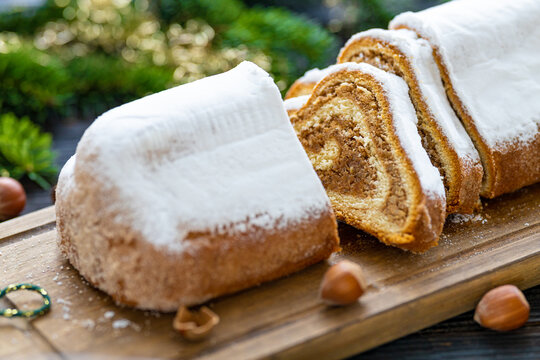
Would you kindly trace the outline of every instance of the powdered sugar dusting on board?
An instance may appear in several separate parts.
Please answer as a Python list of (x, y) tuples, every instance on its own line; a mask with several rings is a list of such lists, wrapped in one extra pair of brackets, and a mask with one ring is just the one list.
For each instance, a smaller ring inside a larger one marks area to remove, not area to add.
[(116, 215), (115, 220), (127, 224), (140, 232), (151, 243), (177, 251), (185, 250), (184, 238), (189, 232), (208, 231), (244, 231), (247, 224), (268, 229), (296, 224), (328, 210), (330, 205), (326, 194), (290, 124), (278, 89), (268, 74), (252, 63), (244, 62), (231, 71), (158, 93), (111, 110), (98, 118), (86, 132), (78, 146), (76, 156), (62, 172), (63, 183), (77, 177), (79, 166), (87, 172), (99, 174), (102, 184), (113, 186), (119, 200), (110, 205)]
[(537, 22), (540, 17), (540, 0), (456, 0), (416, 13), (408, 12), (397, 16), (390, 24), (391, 28), (405, 26), (416, 31), (437, 49), (448, 72), (454, 89), (473, 121), (483, 139), (490, 147), (494, 148), (515, 142), (527, 142), (537, 137), (540, 124), (540, 102), (537, 97), (540, 92), (540, 27)]
[(448, 217), (448, 221), (459, 224), (468, 223), (468, 222), (473, 223), (482, 222), (480, 223), (485, 224), (489, 221), (480, 214), (452, 214)]

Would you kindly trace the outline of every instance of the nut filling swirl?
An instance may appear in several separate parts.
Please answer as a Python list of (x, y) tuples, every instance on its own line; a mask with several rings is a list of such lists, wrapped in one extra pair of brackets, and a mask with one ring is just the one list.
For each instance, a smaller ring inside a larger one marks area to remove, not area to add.
[[(312, 109), (303, 109), (291, 119), (299, 137), (332, 202), (341, 205), (334, 208), (339, 219), (344, 220), (344, 212), (353, 212), (363, 215), (357, 217), (361, 223), (363, 218), (368, 218), (370, 213), (381, 212), (386, 216), (384, 223), (397, 227), (402, 226), (407, 216), (408, 208), (407, 196), (400, 181), (399, 170), (394, 161), (394, 155), (385, 138), (384, 124), (380, 119), (382, 109), (374, 92), (359, 80), (348, 81), (326, 84)], [(364, 224), (353, 224), (362, 228)], [(345, 211), (340, 208), (345, 204)]]

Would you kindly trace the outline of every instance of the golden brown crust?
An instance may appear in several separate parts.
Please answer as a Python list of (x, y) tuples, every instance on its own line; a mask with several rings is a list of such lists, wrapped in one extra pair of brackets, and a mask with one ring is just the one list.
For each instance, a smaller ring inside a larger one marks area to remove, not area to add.
[(537, 133), (534, 140), (527, 144), (513, 143), (494, 149), (487, 144), (479, 133), (473, 120), (466, 110), (454, 89), (447, 70), (438, 51), (434, 48), (434, 55), (436, 62), (439, 67), (448, 97), (452, 105), (468, 132), (480, 155), (484, 169), (484, 177), (481, 192), (482, 197), (491, 198), (520, 189), (520, 188), (540, 181), (540, 136), (540, 132)]
[(498, 148), (491, 151), (490, 156), (493, 160), (495, 173), (491, 191), (486, 190), (482, 195), (488, 198), (492, 198), (507, 193), (515, 191), (525, 186), (534, 184), (540, 181), (540, 130), (539, 128), (534, 140), (527, 144), (517, 143), (508, 144), (507, 146)]
[(288, 111), (287, 109), (287, 114), (290, 119), (298, 110), (299, 109), (289, 109)]
[[(439, 69), (450, 102), (472, 140), (480, 155), (484, 170), (484, 174), (481, 191), (481, 196), (491, 198), (520, 189), (520, 188), (540, 181), (540, 136), (540, 128), (533, 140), (525, 144), (516, 142), (495, 148), (489, 146), (479, 133), (474, 121), (467, 111), (461, 100), (455, 91), (447, 69), (437, 48), (432, 45), (434, 57)], [(408, 29), (416, 32), (414, 29), (401, 25), (395, 29)]]
[[(395, 46), (383, 40), (367, 36), (358, 38), (343, 49), (338, 58), (338, 63), (351, 62), (367, 62), (372, 65), (400, 76), (406, 81), (409, 87), (409, 94), (417, 112), (420, 132), (433, 164), (438, 167), (444, 179), (446, 191), (447, 213), (472, 213), (474, 209), (478, 207), (483, 171), (481, 163), (469, 158), (460, 157), (440, 127), (424, 99), (410, 61), (407, 56)], [(366, 51), (386, 59), (390, 64), (379, 61), (370, 61), (369, 57), (362, 56)]]
[(284, 99), (286, 100), (287, 99), (305, 95), (310, 95), (312, 91), (316, 84), (317, 83), (311, 82), (303, 82), (299, 80), (296, 80), (291, 86), (287, 92)]
[(245, 232), (225, 235), (218, 235), (210, 233), (190, 233), (186, 240), (189, 249), (183, 252), (174, 252), (164, 248), (158, 248), (142, 238), (141, 234), (123, 224), (114, 221), (115, 214), (108, 204), (115, 201), (114, 189), (103, 192), (104, 186), (90, 174), (82, 171), (76, 175), (76, 188), (62, 192), (63, 183), (59, 182), (59, 196), (56, 204), (58, 239), (59, 247), (73, 265), (90, 283), (109, 294), (119, 303), (140, 308), (164, 311), (174, 311), (181, 305), (199, 304), (212, 298), (241, 290), (291, 273), (329, 257), (331, 253), (337, 250), (339, 242), (336, 221), (331, 209), (310, 220), (283, 229), (267, 230), (253, 226)]
[[(355, 94), (354, 90), (344, 84), (359, 84), (377, 99), (376, 107), (379, 115), (380, 126), (377, 130), (384, 129), (384, 142), (391, 147), (393, 155), (399, 165), (399, 171), (406, 188), (408, 206), (406, 218), (398, 231), (393, 231), (388, 229), (375, 226), (371, 223), (368, 215), (362, 212), (355, 213), (335, 198), (332, 191), (328, 191), (334, 210), (338, 219), (350, 225), (370, 233), (386, 244), (415, 252), (423, 252), (436, 245), (444, 224), (446, 204), (444, 198), (425, 192), (422, 188), (420, 181), (411, 161), (404, 150), (396, 133), (389, 104), (382, 87), (370, 74), (341, 70), (326, 77), (318, 83), (308, 101), (291, 119), (299, 137), (308, 154), (312, 153), (309, 143), (313, 137), (302, 130), (306, 124), (324, 104), (332, 88), (345, 87), (340, 95), (362, 102), (362, 97)], [(375, 107), (371, 104), (361, 102), (359, 106), (365, 114)], [(321, 171), (317, 171), (327, 191), (330, 185)], [(375, 148), (379, 157), (386, 150)], [(355, 175), (360, 178), (368, 175), (359, 172)], [(314, 129), (324, 130), (324, 126), (315, 126)]]
[(379, 231), (362, 223), (358, 222), (358, 218), (346, 213), (336, 211), (336, 215), (339, 220), (364, 231), (374, 236), (383, 243), (387, 245), (396, 247), (416, 253), (422, 253), (433, 247), (438, 245), (438, 239), (444, 225), (445, 217), (445, 203), (444, 199), (435, 197), (426, 197), (421, 194), (417, 193), (416, 196), (421, 198), (423, 202), (418, 204), (414, 209), (410, 209), (412, 214), (408, 226), (399, 233), (391, 233), (383, 231)]

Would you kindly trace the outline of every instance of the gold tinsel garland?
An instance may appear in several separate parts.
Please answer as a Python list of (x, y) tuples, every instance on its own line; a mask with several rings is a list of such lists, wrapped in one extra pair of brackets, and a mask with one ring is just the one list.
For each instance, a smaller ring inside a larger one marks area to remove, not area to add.
[(266, 70), (270, 70), (270, 60), (265, 54), (242, 47), (230, 48), (216, 48), (213, 44), (215, 33), (213, 28), (201, 20), (188, 20), (185, 25), (172, 24), (165, 29), (148, 9), (148, 0), (136, 1), (134, 6), (130, 0), (56, 0), (56, 5), (63, 7), (63, 19), (47, 23), (34, 39), (34, 45), (40, 50), (58, 52), (67, 57), (81, 57), (100, 49), (112, 55), (117, 55), (131, 63), (153, 63), (154, 65), (174, 68), (174, 80), (178, 83), (184, 83), (229, 70), (245, 59), (252, 61)]

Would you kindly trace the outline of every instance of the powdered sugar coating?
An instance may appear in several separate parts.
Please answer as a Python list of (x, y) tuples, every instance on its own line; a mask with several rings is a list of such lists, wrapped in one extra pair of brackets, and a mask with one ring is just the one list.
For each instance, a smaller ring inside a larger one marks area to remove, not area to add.
[(296, 97), (295, 97), (284, 100), (284, 106), (287, 111), (291, 111), (300, 109), (308, 100), (310, 96), (311, 95), (304, 95)]
[[(110, 205), (118, 215), (114, 220), (128, 225), (141, 233), (148, 242), (176, 251), (185, 251), (184, 238), (191, 232), (246, 231), (247, 225), (270, 229), (293, 225), (329, 210), (330, 205), (326, 194), (290, 124), (278, 88), (266, 72), (249, 62), (244, 62), (231, 71), (158, 93), (116, 108), (100, 116), (85, 133), (78, 146), (76, 157), (69, 161), (61, 173), (62, 183), (75, 181), (79, 167), (99, 175), (100, 182), (114, 187), (118, 200)], [(60, 191), (70, 191), (68, 186)]]
[(396, 133), (419, 178), (422, 187), (425, 191), (445, 199), (445, 189), (438, 169), (432, 165), (430, 160), (425, 150), (422, 145), (420, 136), (417, 129), (417, 118), (415, 110), (411, 102), (408, 92), (408, 87), (404, 80), (397, 76), (386, 72), (366, 63), (355, 63), (350, 62), (330, 66), (326, 69), (329, 74), (344, 70), (351, 71), (359, 71), (372, 76), (374, 80), (382, 86), (385, 95), (388, 100)]
[(74, 176), (74, 170), (76, 159), (76, 155), (72, 155), (64, 165), (60, 172), (59, 176), (58, 183), (55, 189), (56, 194), (56, 198), (64, 197), (76, 187), (76, 180)]
[(329, 74), (328, 69), (328, 68), (323, 69), (315, 68), (314, 69), (308, 70), (303, 76), (298, 79), (297, 78), (297, 82), (304, 83), (316, 83)]
[(397, 16), (390, 24), (390, 29), (402, 26), (412, 29), (428, 40), (438, 51), (447, 70), (455, 91), (472, 119), (481, 136), (488, 146), (494, 148), (515, 142), (528, 142), (537, 136), (540, 125), (540, 57), (540, 2), (536, 0), (457, 0), (416, 13), (407, 12)]
[(476, 162), (480, 161), (479, 155), (465, 129), (449, 103), (441, 78), (439, 70), (433, 56), (431, 46), (426, 40), (419, 38), (415, 32), (406, 29), (394, 30), (373, 29), (353, 35), (344, 47), (362, 38), (371, 38), (378, 39), (397, 48), (406, 57), (409, 62), (423, 100), (426, 104), (432, 116), (460, 158), (466, 157)]

